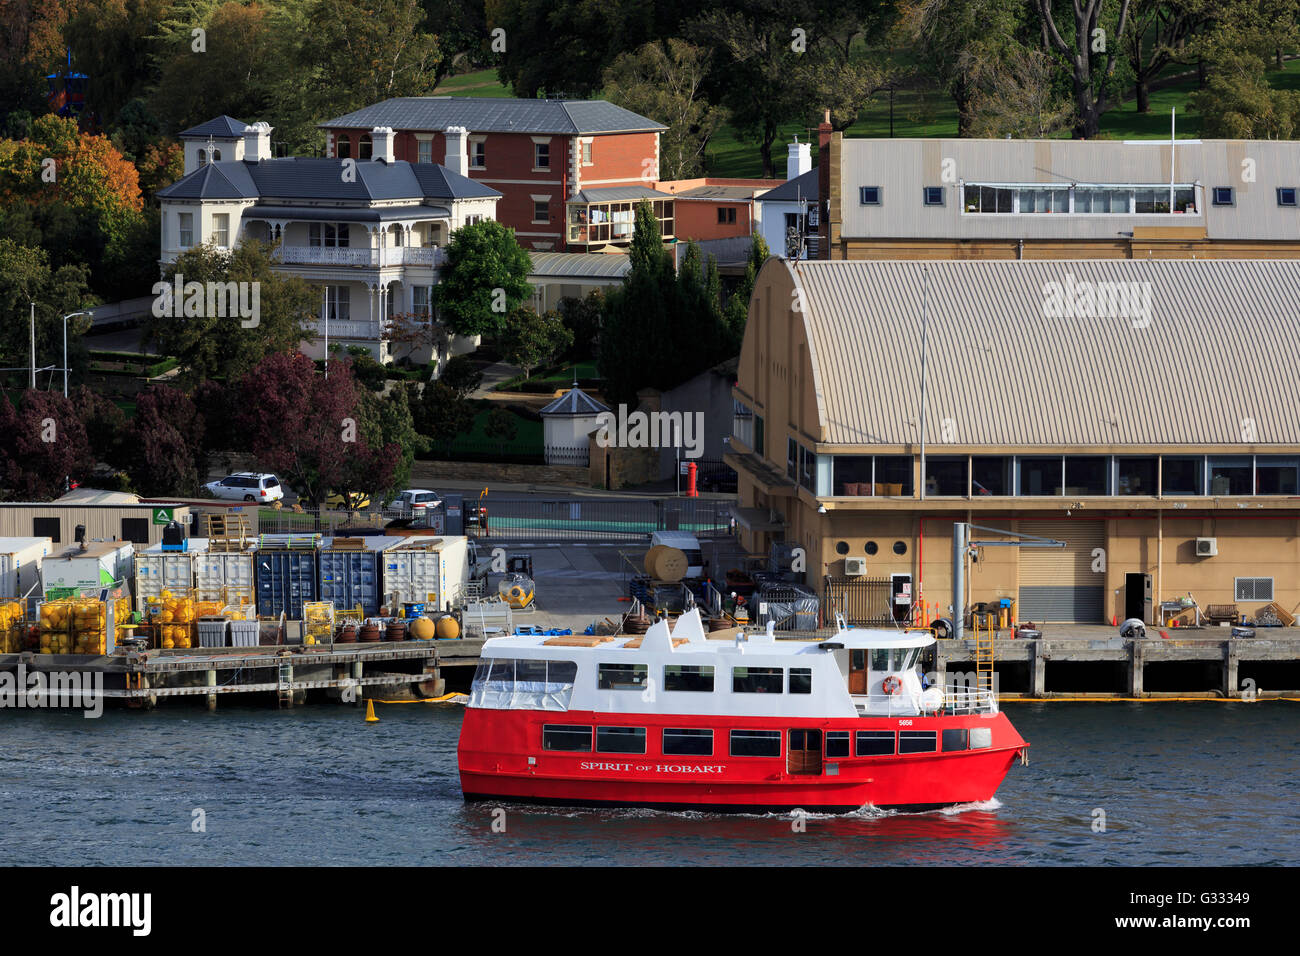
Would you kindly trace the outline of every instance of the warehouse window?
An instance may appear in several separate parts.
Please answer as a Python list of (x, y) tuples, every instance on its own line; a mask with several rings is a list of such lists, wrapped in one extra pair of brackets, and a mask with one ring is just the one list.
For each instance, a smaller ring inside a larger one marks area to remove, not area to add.
[(1274, 600), (1273, 578), (1252, 578), (1240, 577), (1234, 579), (1234, 600), (1238, 602), (1270, 602)]
[(1018, 461), (1020, 476), (1017, 493), (1021, 496), (1061, 496), (1063, 489), (1063, 461), (1062, 457), (1021, 457)]
[(33, 535), (39, 537), (49, 537), (55, 543), (61, 543), (61, 523), (59, 518), (39, 518), (33, 518)]
[(925, 205), (930, 206), (944, 206), (944, 192), (942, 187), (928, 187), (923, 187), (923, 200)]
[(1214, 187), (1212, 192), (1213, 204), (1217, 206), (1235, 206), (1234, 191), (1232, 187)]
[(1153, 457), (1116, 458), (1116, 494), (1121, 496), (1132, 495), (1153, 495), (1157, 493), (1157, 459)]
[(1012, 494), (1012, 472), (1013, 458), (1009, 456), (977, 456), (972, 458), (972, 494), (976, 496), (1007, 496)]
[(1281, 187), (1277, 189), (1277, 201), (1279, 206), (1293, 207), (1297, 206), (1297, 189), (1294, 187)]
[(841, 496), (863, 496), (872, 494), (873, 482), (873, 458), (869, 456), (834, 456), (832, 461), (833, 479), (832, 493)]
[(121, 539), (137, 544), (149, 544), (149, 518), (123, 518), (121, 522)]
[(717, 210), (717, 218), (718, 224), (734, 224), (736, 221), (736, 207), (719, 207)]
[(1109, 493), (1108, 482), (1109, 458), (1102, 456), (1067, 456), (1064, 463), (1065, 477), (1064, 494), (1069, 495), (1105, 495)]
[(877, 186), (864, 186), (859, 189), (860, 205), (881, 205), (881, 187)]
[(963, 497), (967, 495), (967, 459), (963, 457), (936, 457), (926, 459), (926, 495), (933, 496)]
[(1204, 494), (1204, 459), (1199, 456), (1165, 456), (1162, 461), (1162, 494), (1172, 496), (1198, 496)]
[(1256, 460), (1256, 494), (1265, 495), (1295, 495), (1300, 493), (1300, 458), (1290, 457), (1258, 456)]
[(875, 460), (875, 493), (879, 495), (900, 496), (909, 497), (913, 495), (913, 457), (900, 456), (877, 456)]
[(1253, 489), (1252, 472), (1252, 458), (1245, 456), (1227, 456), (1223, 457), (1210, 457), (1209, 462), (1209, 473), (1210, 495), (1227, 496), (1250, 495)]
[(797, 480), (798, 476), (798, 461), (799, 447), (793, 438), (787, 438), (787, 477), (793, 480)]

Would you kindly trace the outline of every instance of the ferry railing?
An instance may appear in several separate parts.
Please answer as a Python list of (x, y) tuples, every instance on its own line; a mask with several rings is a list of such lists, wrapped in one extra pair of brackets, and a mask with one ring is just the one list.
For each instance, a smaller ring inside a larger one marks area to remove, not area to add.
[(869, 716), (905, 716), (936, 713), (941, 710), (946, 715), (963, 715), (998, 712), (997, 695), (985, 690), (960, 690), (946, 689), (940, 707), (932, 709), (925, 706), (923, 695), (919, 693), (853, 695), (853, 701), (862, 713)]

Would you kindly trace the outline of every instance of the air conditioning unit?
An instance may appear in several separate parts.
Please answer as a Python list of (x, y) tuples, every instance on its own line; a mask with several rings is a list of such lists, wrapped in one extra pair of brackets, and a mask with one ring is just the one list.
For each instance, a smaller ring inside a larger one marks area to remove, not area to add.
[(861, 576), (867, 573), (866, 559), (859, 557), (848, 557), (844, 559), (844, 572), (846, 576)]
[(1195, 539), (1195, 554), (1199, 557), (1204, 557), (1217, 556), (1217, 538), (1209, 537), (1203, 537)]

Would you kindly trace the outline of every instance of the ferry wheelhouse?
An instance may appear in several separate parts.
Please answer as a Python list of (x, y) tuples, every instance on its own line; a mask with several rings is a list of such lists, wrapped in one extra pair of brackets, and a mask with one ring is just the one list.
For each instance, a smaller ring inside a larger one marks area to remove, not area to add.
[(623, 806), (753, 812), (800, 810), (846, 812), (865, 807), (923, 810), (990, 799), (1026, 745), (988, 691), (924, 688), (917, 664), (924, 649), (935, 641), (931, 633), (844, 628), (825, 641), (776, 640), (771, 631), (723, 641), (708, 639), (697, 610), (670, 624), (657, 621), (643, 637), (511, 636), (487, 640), (473, 683), (457, 749), (464, 798), (585, 806)]

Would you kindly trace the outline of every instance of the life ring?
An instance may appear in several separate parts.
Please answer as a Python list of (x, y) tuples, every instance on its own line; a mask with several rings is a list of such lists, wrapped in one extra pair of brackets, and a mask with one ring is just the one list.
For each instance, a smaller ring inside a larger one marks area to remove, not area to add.
[(901, 680), (896, 676), (891, 675), (882, 681), (882, 690), (889, 695), (896, 695), (901, 690), (902, 684)]

